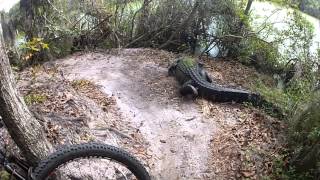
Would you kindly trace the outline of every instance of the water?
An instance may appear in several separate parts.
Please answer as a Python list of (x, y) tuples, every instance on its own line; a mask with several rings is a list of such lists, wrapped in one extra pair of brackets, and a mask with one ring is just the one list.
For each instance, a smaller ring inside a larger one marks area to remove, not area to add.
[(2, 11), (9, 12), (9, 11), (12, 7), (13, 6), (20, 1), (18, 0), (0, 0), (0, 11)]
[[(288, 15), (288, 14), (293, 12), (293, 9), (281, 7), (269, 2), (261, 2), (256, 1), (252, 4), (251, 8), (253, 17), (251, 26), (257, 31), (262, 27), (264, 22), (271, 23), (273, 23), (274, 28), (278, 30), (284, 30), (288, 28), (288, 24), (285, 22), (289, 20)], [(304, 17), (313, 25), (314, 29), (314, 34), (313, 43), (311, 47), (310, 48), (310, 52), (315, 53), (318, 48), (319, 48), (320, 44), (320, 20), (301, 12), (302, 16)], [(267, 41), (272, 41), (272, 38), (273, 40), (275, 34), (269, 33), (267, 38), (266, 32), (262, 32), (261, 37), (263, 39)], [(283, 47), (279, 46), (280, 50), (282, 53), (281, 49), (287, 49), (287, 47)], [(290, 44), (291, 43), (287, 42), (286, 45)]]
[[(253, 17), (251, 22), (251, 26), (253, 27), (256, 32), (263, 26), (264, 22), (271, 23), (273, 24), (274, 28), (280, 31), (288, 28), (288, 24), (285, 22), (289, 20), (288, 17), (288, 13), (293, 12), (293, 9), (281, 7), (269, 2), (262, 2), (254, 1), (251, 8), (251, 12)], [(309, 51), (314, 54), (320, 46), (320, 20), (301, 12), (302, 16), (306, 18), (314, 27), (314, 36), (312, 45)], [(264, 33), (263, 30), (259, 37), (265, 40), (271, 42), (276, 35), (273, 33)], [(285, 42), (284, 46), (279, 46), (280, 52), (286, 52), (291, 51), (286, 46), (291, 43), (289, 39), (289, 42)], [(216, 57), (219, 51), (217, 47), (215, 47), (209, 52), (211, 56)], [(215, 33), (215, 28), (211, 28), (211, 33)]]

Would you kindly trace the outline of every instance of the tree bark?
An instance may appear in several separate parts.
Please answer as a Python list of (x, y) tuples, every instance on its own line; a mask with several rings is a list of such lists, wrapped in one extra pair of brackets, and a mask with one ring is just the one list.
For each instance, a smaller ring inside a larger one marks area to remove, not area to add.
[(248, 2), (246, 8), (244, 12), (245, 15), (248, 15), (252, 5), (253, 1), (254, 0), (248, 0)]
[(2, 42), (0, 36), (0, 106), (0, 115), (10, 135), (20, 149), (23, 154), (31, 165), (35, 165), (41, 159), (45, 157), (52, 148), (51, 144), (47, 140), (44, 132), (40, 124), (33, 116), (28, 109), (20, 94), (17, 90), (15, 81), (9, 62), (8, 58), (4, 51)]
[(144, 0), (141, 9), (137, 10), (140, 11), (137, 13), (140, 13), (141, 10), (141, 14), (138, 20), (138, 23), (136, 32), (136, 36), (138, 37), (148, 32), (145, 32), (148, 30), (146, 22), (148, 18), (149, 14), (149, 7), (148, 7), (152, 0)]
[(2, 29), (3, 37), (6, 43), (6, 45), (11, 46), (15, 45), (14, 44), (15, 38), (15, 29), (13, 27), (11, 20), (7, 19), (4, 14), (5, 13), (0, 13), (0, 22)]

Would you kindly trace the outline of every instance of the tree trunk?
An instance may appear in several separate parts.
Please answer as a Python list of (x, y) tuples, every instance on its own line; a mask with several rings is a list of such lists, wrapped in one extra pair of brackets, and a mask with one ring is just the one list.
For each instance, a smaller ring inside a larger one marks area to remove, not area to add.
[[(139, 18), (136, 32), (136, 37), (138, 37), (146, 33), (147, 33), (148, 29), (146, 22), (148, 18), (149, 14), (149, 7), (148, 7), (152, 0), (144, 0), (143, 3), (143, 4), (140, 10), (137, 10), (142, 12), (141, 13), (141, 14)], [(132, 27), (133, 29), (133, 24)], [(139, 13), (141, 12), (137, 12)]]
[(159, 49), (165, 48), (167, 46), (172, 43), (172, 41), (177, 34), (183, 30), (183, 29), (188, 27), (190, 22), (192, 21), (194, 17), (197, 12), (198, 8), (200, 5), (201, 1), (199, 0), (197, 0), (195, 3), (191, 12), (186, 19), (182, 22), (178, 28), (174, 31), (166, 42), (159, 46)]
[[(249, 12), (251, 8), (253, 1), (254, 0), (248, 0), (246, 7), (246, 9), (244, 11), (244, 15), (247, 16), (249, 15)], [(244, 24), (244, 23), (241, 19), (240, 23), (239, 28), (240, 26), (240, 33), (242, 31)]]
[(15, 37), (15, 31), (13, 27), (12, 22), (6, 17), (5, 16), (3, 12), (1, 13), (0, 14), (0, 22), (2, 29), (3, 37), (7, 46), (12, 47), (14, 45)]
[(245, 15), (248, 15), (252, 5), (253, 1), (254, 0), (248, 0), (248, 2), (246, 8), (244, 12)]
[(50, 143), (47, 140), (43, 130), (40, 124), (32, 115), (28, 109), (20, 94), (17, 90), (14, 77), (10, 66), (8, 58), (4, 51), (1, 39), (0, 37), (0, 105), (0, 115), (4, 123), (7, 128), (10, 135), (15, 142), (18, 146), (23, 154), (31, 165), (35, 165), (38, 161), (46, 156), (52, 147)]
[(37, 33), (33, 23), (34, 21), (34, 12), (33, 8), (34, 4), (33, 0), (21, 0), (20, 3), (20, 9), (24, 14), (23, 18), (24, 22), (24, 30), (26, 35), (26, 39), (29, 40), (30, 40), (34, 37), (37, 37)]

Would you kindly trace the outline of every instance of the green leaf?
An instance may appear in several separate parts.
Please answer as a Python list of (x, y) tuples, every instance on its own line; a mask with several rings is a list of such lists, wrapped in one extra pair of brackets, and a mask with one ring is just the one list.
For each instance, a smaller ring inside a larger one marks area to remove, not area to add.
[(41, 49), (34, 47), (36, 46), (30, 46), (31, 50), (39, 52), (40, 50)]

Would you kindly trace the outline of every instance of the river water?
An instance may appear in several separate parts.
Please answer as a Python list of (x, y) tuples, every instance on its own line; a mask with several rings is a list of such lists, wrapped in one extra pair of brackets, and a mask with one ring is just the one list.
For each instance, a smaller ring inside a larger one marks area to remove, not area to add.
[[(293, 12), (293, 9), (280, 7), (272, 3), (268, 2), (261, 2), (255, 1), (252, 5), (251, 10), (252, 8), (252, 13), (253, 17), (252, 22), (252, 27), (259, 27), (263, 26), (263, 24), (267, 19), (267, 23), (272, 23), (275, 29), (280, 30), (284, 30), (288, 28), (288, 24), (285, 22), (291, 20), (288, 18), (289, 14)], [(313, 43), (310, 49), (311, 53), (315, 53), (318, 48), (320, 48), (320, 20), (316, 18), (301, 12), (302, 16), (313, 25), (314, 29), (314, 34)], [(269, 37), (264, 40), (268, 40), (270, 36)], [(272, 39), (272, 34), (271, 37)], [(284, 47), (279, 47), (282, 48)]]
[[(270, 2), (264, 2), (254, 1), (251, 7), (251, 13), (252, 17), (251, 22), (251, 26), (255, 32), (259, 31), (263, 27), (264, 23), (268, 23), (273, 24), (273, 28), (280, 31), (284, 30), (288, 28), (289, 14), (293, 12), (294, 9), (281, 7)], [(309, 51), (314, 54), (320, 46), (320, 20), (311, 16), (301, 12), (302, 16), (306, 18), (314, 27), (314, 36), (312, 45)], [(260, 37), (261, 38), (269, 42), (271, 42), (275, 36), (275, 32), (267, 33), (262, 31)], [(287, 48), (290, 43), (290, 39), (282, 45), (279, 46), (280, 52), (286, 52), (291, 51)], [(218, 52), (219, 52), (218, 48), (214, 48), (210, 50), (210, 55), (214, 57), (217, 56)], [(213, 30), (212, 28), (212, 33), (215, 33), (214, 26), (212, 24)], [(295, 57), (290, 57), (293, 58)]]

